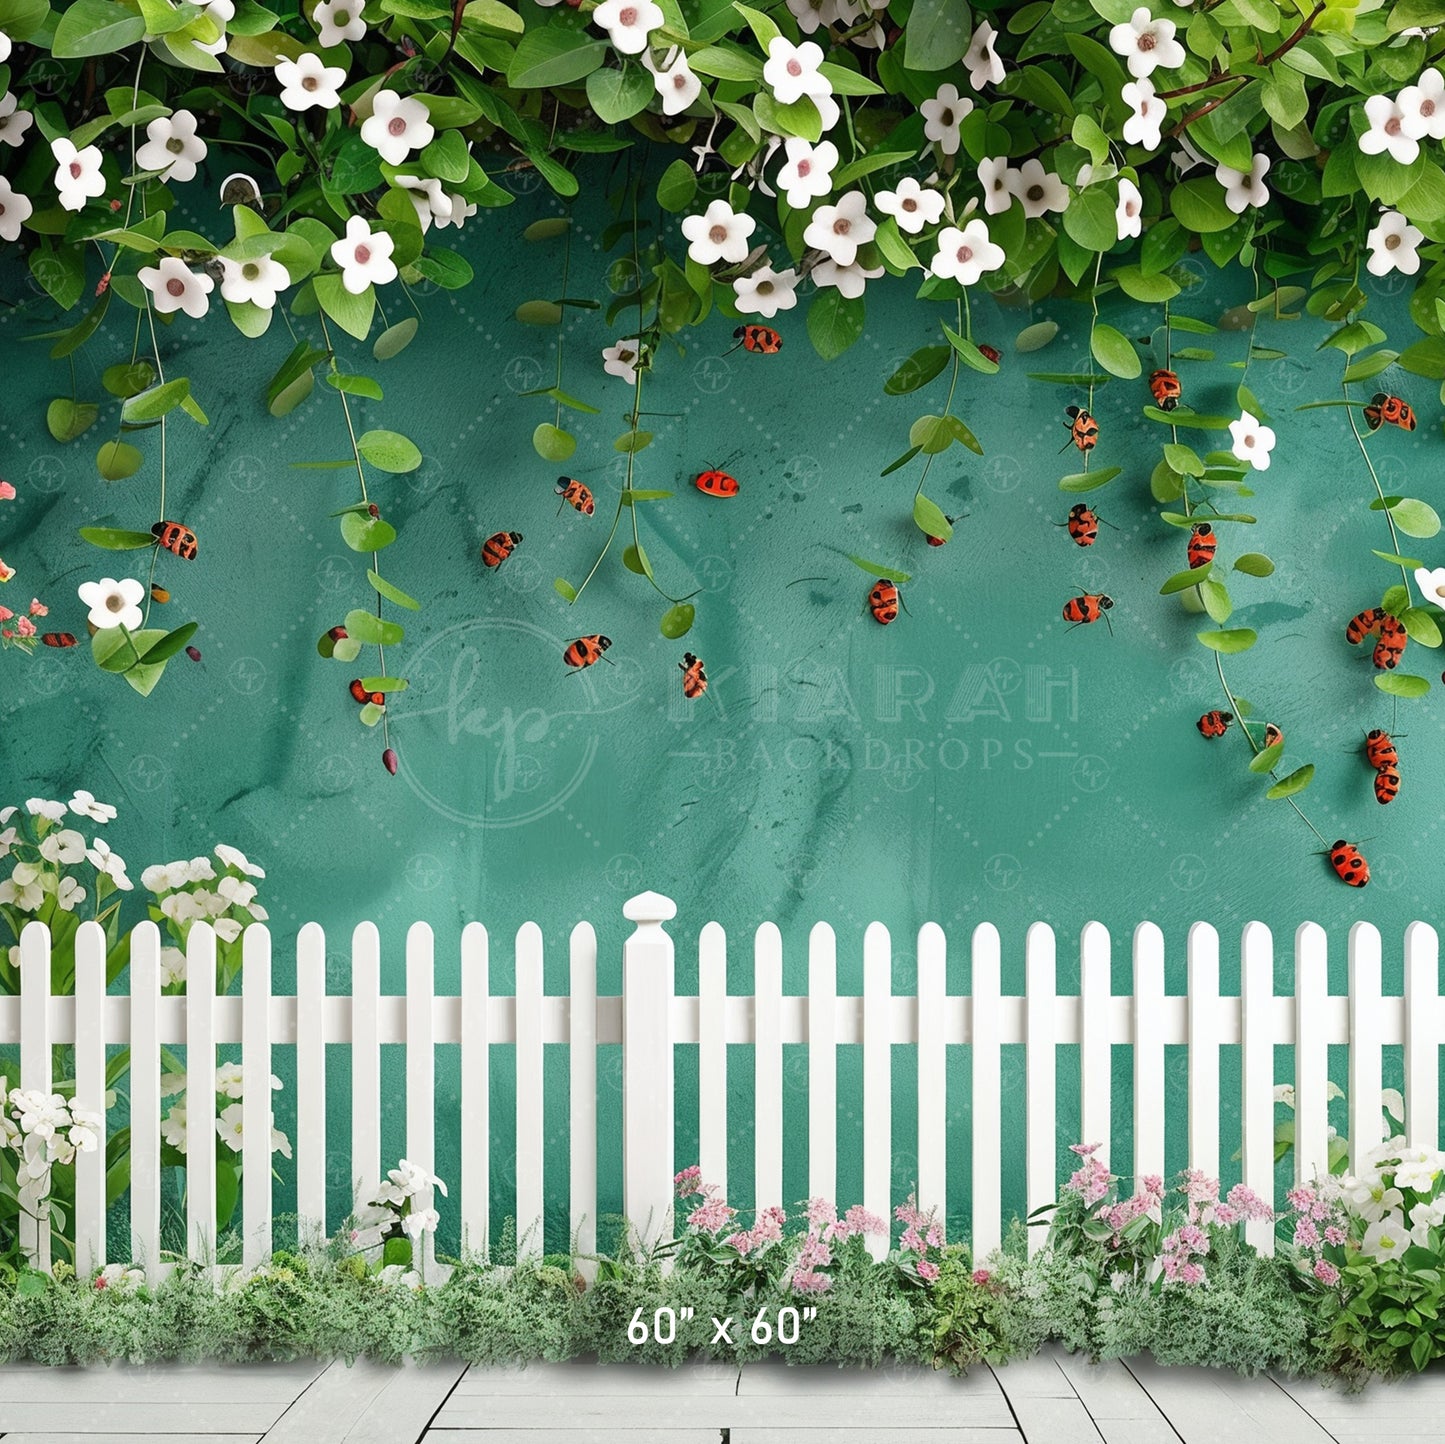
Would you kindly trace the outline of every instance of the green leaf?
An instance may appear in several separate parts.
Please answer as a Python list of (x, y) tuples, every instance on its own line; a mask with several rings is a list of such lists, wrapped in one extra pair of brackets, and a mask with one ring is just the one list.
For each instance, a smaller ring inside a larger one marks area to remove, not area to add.
[(146, 34), (146, 22), (136, 11), (113, 0), (76, 0), (60, 13), (51, 49), (56, 58), (67, 59), (105, 55), (120, 51), (142, 39)]
[(697, 191), (697, 175), (686, 161), (679, 159), (670, 163), (659, 180), (656, 194), (659, 205), (665, 210), (674, 214), (685, 210), (691, 203)]
[(629, 544), (624, 548), (623, 558), (624, 566), (629, 570), (637, 574), (651, 578), (653, 574), (650, 563), (645, 552), (639, 544)]
[(333, 389), (349, 394), (359, 395), (376, 400), (383, 400), (382, 387), (370, 377), (332, 372), (326, 375), (326, 381)]
[(349, 334), (359, 340), (365, 340), (369, 333), (375, 309), (376, 300), (374, 287), (370, 285), (358, 296), (346, 289), (340, 274), (322, 274), (313, 278), (316, 297), (323, 311)]
[(84, 433), (98, 419), (99, 409), (95, 403), (78, 402), (66, 397), (52, 399), (48, 406), (46, 416), (47, 429), (57, 442), (66, 443), (74, 440)]
[(367, 570), (367, 579), (373, 589), (381, 596), (397, 605), (412, 611), (420, 611), (421, 603), (389, 582), (372, 569)]
[(1278, 800), (1293, 796), (1306, 789), (1313, 779), (1315, 768), (1313, 764), (1305, 764), (1269, 788), (1265, 794), (1267, 799)]
[(1253, 629), (1241, 628), (1236, 629), (1199, 632), (1196, 637), (1202, 644), (1214, 651), (1225, 654), (1242, 652), (1254, 646), (1258, 635)]
[(124, 399), (134, 396), (148, 388), (155, 379), (155, 371), (147, 362), (121, 363), (106, 368), (101, 377), (103, 388), (112, 395)]
[(81, 321), (61, 334), (52, 347), (50, 353), (51, 359), (62, 359), (74, 353), (95, 333), (104, 318), (113, 292), (107, 289)]
[(1052, 342), (1057, 335), (1060, 328), (1057, 322), (1046, 320), (1029, 325), (1017, 334), (1014, 344), (1017, 353), (1026, 354), (1042, 349)]
[(945, 543), (953, 536), (953, 526), (941, 509), (929, 498), (920, 493), (914, 498), (913, 519), (925, 536), (941, 538)]
[(524, 324), (538, 326), (548, 326), (560, 324), (563, 318), (563, 308), (554, 302), (542, 300), (534, 300), (520, 304), (515, 311), (515, 319)]
[(984, 455), (983, 448), (971, 430), (958, 416), (950, 414), (944, 418), (946, 425), (955, 439), (977, 455)]
[(112, 482), (123, 480), (135, 474), (142, 464), (143, 458), (138, 449), (124, 442), (112, 441), (102, 445), (97, 452), (96, 463), (98, 472), (104, 480)]
[(760, 59), (736, 45), (730, 43), (704, 47), (692, 53), (688, 58), (692, 69), (698, 74), (724, 80), (748, 83), (756, 90), (762, 81), (762, 63)]
[(1170, 205), (1174, 214), (1186, 228), (1199, 234), (1207, 234), (1228, 229), (1237, 219), (1226, 205), (1222, 186), (1212, 178), (1199, 177), (1178, 183), (1170, 193)]
[(914, 459), (922, 450), (921, 446), (914, 445), (893, 461), (880, 472), (880, 478), (885, 477), (900, 469)]
[(987, 357), (974, 342), (956, 332), (945, 324), (942, 329), (951, 347), (970, 368), (983, 374), (997, 374), (1000, 364)]
[(1256, 577), (1267, 577), (1275, 571), (1275, 564), (1267, 555), (1260, 553), (1247, 553), (1238, 557), (1234, 564), (1234, 570)]
[(272, 416), (279, 418), (288, 414), (312, 393), (315, 383), (314, 370), (307, 369), (268, 399), (268, 410)]
[(1222, 582), (1209, 578), (1199, 584), (1199, 595), (1206, 612), (1212, 620), (1221, 626), (1230, 619), (1233, 609), (1233, 604), (1227, 589)]
[(373, 430), (362, 434), (357, 441), (357, 448), (364, 459), (381, 470), (394, 474), (408, 473), (415, 470), (422, 464), (422, 455), (414, 443), (399, 433), (387, 430)]
[(122, 405), (121, 419), (125, 424), (138, 425), (158, 420), (180, 405), (189, 395), (189, 381), (185, 378), (179, 378), (150, 388), (126, 400)]
[(610, 125), (620, 124), (645, 109), (654, 92), (653, 76), (641, 65), (624, 61), (622, 69), (599, 68), (587, 75), (586, 92), (588, 100), (599, 119)]
[(741, 3), (736, 3), (734, 8), (746, 20), (760, 48), (766, 53), (771, 40), (779, 37), (781, 33), (777, 25), (769, 16)]
[(554, 579), (554, 588), (562, 598), (570, 604), (576, 601), (578, 595), (575, 588), (563, 578)]
[(653, 432), (633, 429), (614, 440), (614, 450), (624, 454), (640, 452), (650, 445), (653, 439)]
[[(1114, 270), (1113, 276), (1123, 291), (1133, 299), (1141, 302), (1155, 304), (1170, 300), (1179, 294), (1181, 286), (1168, 275), (1163, 273), (1146, 274), (1139, 266), (1123, 266)], [(1183, 355), (1184, 351), (1177, 351), (1175, 355)]]
[(1093, 328), (1091, 339), (1091, 349), (1095, 358), (1103, 369), (1123, 379), (1137, 378), (1141, 373), (1141, 362), (1134, 345), (1120, 332), (1108, 324), (1100, 323)]
[(78, 530), (81, 538), (93, 545), (108, 550), (137, 550), (155, 545), (156, 538), (151, 533), (99, 527), (83, 527)]
[(1204, 581), (1213, 569), (1212, 561), (1196, 569), (1187, 570), (1174, 574), (1160, 587), (1160, 595), (1171, 595), (1183, 591)]
[(404, 640), (405, 630), (401, 625), (378, 618), (374, 613), (360, 609), (355, 609), (347, 613), (343, 623), (349, 637), (365, 645), (378, 645), (391, 646), (400, 644)]
[(662, 636), (675, 640), (685, 635), (692, 628), (695, 617), (695, 607), (689, 603), (677, 603), (668, 610), (661, 619), (660, 628)]
[(532, 440), (534, 448), (541, 458), (553, 462), (562, 462), (569, 458), (576, 450), (576, 438), (569, 433), (550, 423), (542, 422), (535, 428)]
[(183, 649), (195, 634), (198, 629), (198, 623), (191, 622), (167, 633), (154, 643), (141, 651), (141, 661), (138, 665), (153, 665), (163, 663)]
[(1253, 758), (1248, 765), (1250, 771), (1259, 774), (1268, 773), (1274, 768), (1284, 750), (1285, 742), (1279, 742), (1266, 747)]
[(888, 568), (856, 555), (849, 554), (848, 559), (856, 566), (867, 574), (891, 581), (899, 585), (906, 584), (912, 580), (911, 574)]
[(475, 277), (471, 264), (456, 252), (446, 249), (432, 249), (412, 263), (418, 274), (448, 290), (459, 290), (469, 285)]
[(1442, 640), (1442, 634), (1439, 626), (1431, 613), (1420, 607), (1411, 607), (1400, 613), (1400, 620), (1404, 624), (1411, 639), (1426, 647), (1435, 648), (1440, 647)]
[(929, 455), (939, 454), (952, 445), (955, 437), (945, 417), (929, 414), (918, 418), (910, 428), (909, 437), (910, 443)]
[[(1114, 203), (1104, 189), (1091, 187), (1074, 196), (1063, 215), (1063, 226), (1067, 235), (1086, 251), (1097, 253), (1108, 251), (1118, 241)], [(1097, 130), (1097, 125), (1084, 115), (1080, 115), (1075, 122), (1076, 130), (1080, 123), (1087, 122)]]
[(1423, 566), (1423, 562), (1419, 559), (1406, 557), (1372, 548), (1373, 554), (1390, 565), (1413, 569), (1417, 569)]
[(964, 56), (971, 38), (968, 6), (959, 0), (915, 0), (904, 31), (903, 62), (908, 71), (933, 72), (943, 70), (958, 63)]
[(624, 488), (620, 495), (622, 504), (629, 506), (650, 501), (669, 498), (674, 494), (672, 491), (655, 489), (649, 490), (630, 488)]
[(1429, 680), (1423, 677), (1395, 672), (1381, 672), (1375, 676), (1374, 681), (1377, 688), (1386, 694), (1407, 699), (1413, 699), (1426, 695), (1430, 689)]
[(360, 553), (371, 553), (384, 549), (396, 540), (397, 533), (391, 525), (381, 518), (373, 518), (366, 512), (350, 511), (340, 518), (340, 529), (343, 540), (351, 549)]
[(884, 392), (889, 395), (901, 395), (911, 393), (936, 378), (948, 363), (950, 356), (949, 346), (931, 345), (922, 347), (905, 360), (884, 384)]
[(1198, 478), (1204, 475), (1205, 465), (1192, 448), (1178, 443), (1166, 443), (1163, 448), (1163, 454), (1166, 464), (1179, 475)]
[(809, 336), (817, 353), (825, 360), (833, 360), (856, 342), (864, 332), (865, 306), (863, 297), (847, 298), (835, 287), (828, 287), (818, 292), (809, 307), (806, 324)]
[(417, 317), (408, 317), (383, 331), (374, 344), (372, 350), (373, 357), (378, 361), (388, 360), (401, 352), (414, 339), (420, 325)]
[(1067, 475), (1060, 478), (1059, 489), (1064, 492), (1075, 493), (1088, 492), (1106, 485), (1122, 473), (1122, 467), (1115, 466)]
[(507, 72), (507, 84), (515, 89), (554, 89), (580, 81), (604, 63), (608, 48), (606, 42), (580, 30), (553, 25), (543, 25), (526, 32), (518, 43)]
[(1441, 520), (1435, 509), (1423, 501), (1412, 498), (1404, 498), (1390, 508), (1390, 514), (1399, 530), (1412, 537), (1419, 538), (1429, 538), (1438, 534), (1441, 528)]

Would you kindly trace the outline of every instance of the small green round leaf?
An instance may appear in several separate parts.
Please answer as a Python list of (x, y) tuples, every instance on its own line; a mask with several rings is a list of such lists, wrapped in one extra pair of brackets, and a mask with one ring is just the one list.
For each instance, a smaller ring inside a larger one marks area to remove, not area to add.
[(532, 437), (534, 449), (542, 459), (552, 462), (562, 462), (569, 458), (576, 450), (576, 439), (569, 433), (550, 423), (542, 422), (536, 427)]

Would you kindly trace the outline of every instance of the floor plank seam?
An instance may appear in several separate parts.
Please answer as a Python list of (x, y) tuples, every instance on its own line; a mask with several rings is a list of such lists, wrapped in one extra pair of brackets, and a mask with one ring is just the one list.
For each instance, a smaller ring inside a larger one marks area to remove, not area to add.
[(1154, 1407), (1174, 1438), (1185, 1444), (1185, 1440), (1160, 1402), (1153, 1395), (1146, 1384), (1130, 1366), (1129, 1358), (1121, 1358), (1119, 1362)]
[(1320, 1430), (1326, 1434), (1333, 1444), (1340, 1444), (1339, 1436), (1326, 1424), (1315, 1416), (1306, 1405), (1281, 1383), (1273, 1374), (1266, 1375), (1272, 1384), (1317, 1426)]
[[(420, 1444), (432, 1430), (436, 1420), (459, 1386), (461, 1382), (471, 1371), (472, 1365), (464, 1365), (443, 1396), (416, 1437), (415, 1444)], [(406, 1363), (401, 1366), (406, 1368)]]
[(313, 1387), (335, 1367), (340, 1364), (341, 1360), (332, 1360), (319, 1369), (286, 1407), (272, 1424), (260, 1437), (259, 1444), (264, 1444), (271, 1434), (294, 1409)]

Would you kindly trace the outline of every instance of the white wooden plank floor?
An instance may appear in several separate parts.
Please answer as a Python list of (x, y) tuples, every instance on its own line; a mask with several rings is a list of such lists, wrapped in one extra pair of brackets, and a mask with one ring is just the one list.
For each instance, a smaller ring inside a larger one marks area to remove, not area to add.
[(5, 1444), (365, 1444), (749, 1444), (1128, 1444), (1380, 1444), (1441, 1444), (1445, 1436), (1445, 1370), (1352, 1395), (1317, 1384), (1135, 1362), (1093, 1365), (1052, 1347), (1006, 1368), (977, 1368), (964, 1377), (899, 1365), (876, 1370), (699, 1363), (674, 1370), (583, 1362), (504, 1369), (467, 1369), (456, 1363), (392, 1368), (371, 1364), (45, 1368), (30, 1364), (0, 1367), (0, 1439)]

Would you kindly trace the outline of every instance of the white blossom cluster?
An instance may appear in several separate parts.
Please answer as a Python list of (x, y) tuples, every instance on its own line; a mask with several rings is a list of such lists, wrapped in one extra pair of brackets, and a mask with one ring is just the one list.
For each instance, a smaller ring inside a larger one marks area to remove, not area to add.
[(401, 1159), (397, 1167), (389, 1171), (386, 1179), (356, 1215), (348, 1240), (357, 1251), (365, 1251), (376, 1247), (398, 1231), (417, 1243), (426, 1233), (435, 1232), (440, 1216), (434, 1208), (417, 1209), (416, 1198), (428, 1186), (437, 1188), (445, 1197), (448, 1188), (440, 1178), (405, 1159)]
[[(241, 1154), (244, 1141), (243, 1074), (243, 1065), (237, 1061), (220, 1064), (215, 1072), (214, 1087), (217, 1098), (215, 1127), (217, 1135), (231, 1152)], [(161, 1097), (177, 1099), (162, 1117), (161, 1134), (164, 1143), (182, 1153), (188, 1152), (188, 1113), (184, 1095), (188, 1082), (187, 1073), (183, 1070), (163, 1073), (160, 1085)], [(269, 1150), (289, 1159), (293, 1156), (287, 1135), (275, 1127), (273, 1114)], [(283, 1086), (279, 1078), (271, 1075), (269, 1084), (274, 1092)]]
[[(158, 912), (172, 923), (183, 940), (193, 922), (209, 921), (221, 942), (234, 943), (247, 923), (267, 921), (269, 914), (257, 900), (257, 887), (252, 879), (265, 877), (264, 869), (251, 863), (243, 852), (224, 843), (213, 850), (220, 867), (204, 856), (146, 867), (141, 876), (142, 885), (156, 895)], [(162, 985), (172, 986), (185, 980), (185, 960), (180, 948), (162, 949)]]
[[(89, 791), (77, 790), (68, 804), (34, 796), (23, 805), (0, 808), (0, 861), (10, 861), (9, 875), (0, 881), (0, 904), (27, 918), (39, 914), (52, 901), (60, 912), (75, 912), (93, 890), (97, 906), (107, 892), (132, 890), (125, 861), (99, 836), (88, 841), (85, 832), (65, 825), (72, 817), (103, 826), (116, 816), (116, 808), (98, 801)], [(86, 863), (93, 871), (93, 876), (82, 879), (67, 870)], [(17, 950), (11, 949), (11, 962), (15, 961)]]
[(14, 1153), (17, 1196), (21, 1210), (33, 1217), (42, 1218), (44, 1204), (49, 1192), (51, 1169), (56, 1165), (71, 1165), (79, 1152), (93, 1152), (98, 1148), (101, 1115), (57, 1094), (19, 1088), (7, 1089), (7, 1080), (0, 1075), (0, 1146)]

